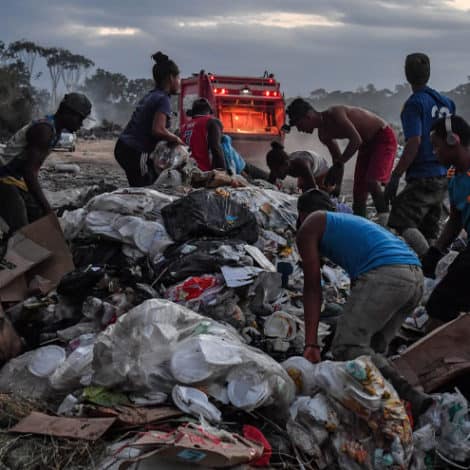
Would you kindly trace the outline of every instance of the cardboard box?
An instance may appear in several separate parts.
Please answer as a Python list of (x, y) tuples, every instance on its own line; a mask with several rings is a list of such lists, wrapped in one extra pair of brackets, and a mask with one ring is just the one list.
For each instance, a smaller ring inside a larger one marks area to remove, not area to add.
[(403, 376), (414, 386), (422, 386), (425, 392), (431, 392), (448, 383), (458, 376), (470, 372), (470, 344), (468, 340), (470, 336), (470, 314), (466, 313), (438, 328), (412, 345), (393, 362)]
[(27, 285), (37, 276), (48, 282), (42, 282), (43, 293), (47, 293), (55, 287), (64, 275), (74, 269), (71, 253), (61, 231), (57, 218), (54, 214), (50, 214), (22, 228), (10, 239), (7, 253), (0, 265), (4, 269), (0, 269), (0, 302), (16, 302), (24, 300), (28, 295)]

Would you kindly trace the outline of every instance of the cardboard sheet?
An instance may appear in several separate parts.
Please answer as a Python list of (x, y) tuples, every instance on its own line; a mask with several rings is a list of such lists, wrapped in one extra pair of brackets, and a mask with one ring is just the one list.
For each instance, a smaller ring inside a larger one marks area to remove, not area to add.
[(76, 418), (56, 417), (37, 412), (33, 412), (22, 420), (15, 426), (9, 430), (10, 432), (27, 433), (46, 435), (64, 438), (70, 438), (94, 441), (100, 438), (112, 425), (116, 419), (114, 418)]

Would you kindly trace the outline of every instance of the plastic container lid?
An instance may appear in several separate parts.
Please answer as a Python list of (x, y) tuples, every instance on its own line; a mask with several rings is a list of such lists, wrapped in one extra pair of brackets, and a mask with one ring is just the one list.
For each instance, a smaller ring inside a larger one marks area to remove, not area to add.
[(66, 353), (64, 349), (58, 346), (52, 345), (37, 349), (28, 366), (29, 371), (33, 374), (39, 377), (48, 377), (53, 374), (57, 367), (65, 361), (66, 357)]
[(250, 366), (245, 369), (240, 367), (229, 374), (227, 388), (229, 400), (235, 407), (249, 411), (257, 408), (263, 405), (270, 396), (270, 388), (268, 382), (262, 379), (261, 375), (255, 371), (248, 370)]

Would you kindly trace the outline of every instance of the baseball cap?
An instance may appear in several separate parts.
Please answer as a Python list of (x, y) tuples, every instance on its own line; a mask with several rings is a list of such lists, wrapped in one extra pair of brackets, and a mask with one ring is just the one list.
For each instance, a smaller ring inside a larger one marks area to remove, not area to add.
[(62, 105), (75, 112), (84, 118), (88, 117), (91, 111), (92, 105), (90, 101), (84, 94), (80, 93), (73, 92), (65, 95), (61, 103)]

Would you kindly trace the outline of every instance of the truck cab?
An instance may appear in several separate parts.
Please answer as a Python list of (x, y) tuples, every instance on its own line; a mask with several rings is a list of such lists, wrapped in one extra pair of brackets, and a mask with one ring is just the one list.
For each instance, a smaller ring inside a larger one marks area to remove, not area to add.
[(180, 125), (187, 123), (191, 118), (186, 115), (186, 111), (191, 108), (192, 102), (199, 97), (204, 97), (209, 101), (216, 117), (223, 123), (224, 133), (231, 136), (234, 147), (249, 161), (264, 156), (270, 147), (270, 142), (274, 140), (283, 142), (284, 136), (282, 129), (285, 117), (285, 107), (284, 98), (281, 92), (279, 83), (272, 74), (265, 73), (262, 77), (225, 76), (201, 72), (181, 81), (181, 94), (179, 106)]

